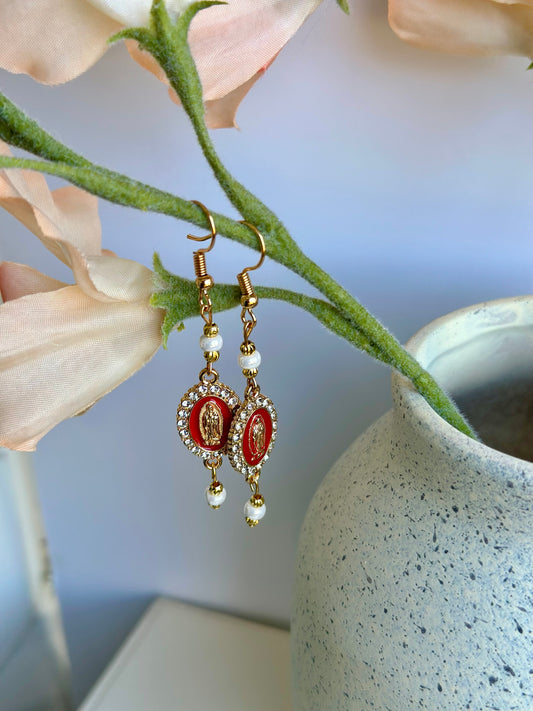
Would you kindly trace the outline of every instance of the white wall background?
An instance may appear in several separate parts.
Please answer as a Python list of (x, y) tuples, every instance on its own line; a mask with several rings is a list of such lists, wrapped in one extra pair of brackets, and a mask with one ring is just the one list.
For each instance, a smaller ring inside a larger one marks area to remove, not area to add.
[[(426, 53), (401, 43), (387, 27), (385, 1), (357, 0), (348, 19), (330, 0), (313, 16), (246, 99), (238, 114), (241, 131), (218, 131), (214, 139), (229, 168), (279, 214), (306, 252), (339, 280), (403, 340), (433, 318), (471, 303), (533, 291), (532, 197), (533, 193), (533, 78), (525, 60), (457, 58)], [(174, 422), (176, 405), (183, 391), (195, 382), (203, 359), (197, 344), (200, 321), (191, 321), (145, 369), (82, 416), (62, 424), (42, 441), (34, 458), (79, 699), (84, 695), (153, 595), (163, 594), (287, 626), (297, 534), (310, 498), (329, 467), (360, 431), (390, 407), (388, 372), (322, 329), (309, 316), (281, 303), (260, 303), (255, 341), (263, 355), (260, 384), (279, 406), (280, 438), (262, 477), (269, 515), (257, 529), (249, 530), (241, 519), (247, 486), (226, 464), (223, 471), (230, 497), (222, 510), (211, 513), (202, 497), (206, 479), (202, 465), (178, 441)], [(183, 113), (168, 100), (163, 86), (129, 60), (124, 47), (115, 47), (88, 73), (62, 88), (44, 88), (23, 77), (0, 75), (1, 89), (58, 137), (96, 161), (227, 213), (231, 211), (202, 161)], [(165, 218), (101, 204), (105, 247), (149, 265), (156, 248), (170, 270), (192, 276), (191, 244), (185, 238), (188, 226)], [(67, 278), (62, 266), (8, 214), (0, 214), (1, 258), (27, 263), (58, 278)], [(219, 370), (224, 381), (243, 389), (235, 355), (241, 338), (237, 311), (217, 316), (225, 341)], [(250, 251), (220, 238), (208, 263), (216, 279), (228, 282), (250, 259)], [(256, 276), (255, 281), (312, 292), (292, 274), (270, 262)]]

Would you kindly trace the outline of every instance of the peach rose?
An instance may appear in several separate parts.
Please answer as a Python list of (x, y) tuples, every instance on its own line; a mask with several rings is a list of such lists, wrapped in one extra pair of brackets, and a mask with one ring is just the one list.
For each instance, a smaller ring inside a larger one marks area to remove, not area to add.
[[(85, 71), (100, 58), (108, 47), (107, 39), (123, 28), (148, 24), (151, 0), (9, 0), (0, 2), (0, 67), (15, 73), (26, 73), (44, 84), (57, 84), (71, 80)], [(201, 77), (206, 105), (206, 123), (212, 128), (233, 126), (237, 107), (247, 92), (309, 15), (316, 9), (322, 0), (229, 0), (227, 5), (214, 6), (200, 11), (191, 24), (189, 41)], [(140, 52), (135, 42), (128, 42), (128, 49), (135, 60), (162, 79), (162, 73), (148, 54)], [(170, 14), (175, 15), (191, 4), (190, 0), (167, 0), (166, 5)]]
[[(32, 231), (53, 254), (72, 269), (76, 284), (69, 285), (46, 276), (27, 266), (8, 262), (0, 262), (0, 291), (3, 301), (0, 310), (0, 445), (20, 451), (33, 451), (39, 439), (64, 419), (81, 413), (143, 366), (162, 344), (161, 327), (163, 312), (148, 305), (152, 289), (152, 271), (135, 262), (119, 258), (109, 251), (100, 249), (101, 232), (96, 198), (73, 186), (50, 192), (43, 177), (36, 173), (17, 170), (0, 171), (0, 204)], [(7, 146), (0, 142), (0, 154), (9, 154)]]
[(533, 57), (533, 0), (522, 0), (518, 3), (514, 0), (389, 0), (389, 21), (392, 28), (400, 37), (408, 42), (420, 47), (460, 54), (506, 54)]

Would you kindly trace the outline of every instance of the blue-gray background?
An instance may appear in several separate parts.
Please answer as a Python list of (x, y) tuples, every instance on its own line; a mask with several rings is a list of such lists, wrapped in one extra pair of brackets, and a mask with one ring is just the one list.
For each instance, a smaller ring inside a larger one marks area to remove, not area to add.
[[(343, 284), (403, 341), (431, 319), (471, 303), (533, 291), (532, 222), (530, 200), (533, 190), (533, 76), (521, 59), (471, 59), (436, 55), (403, 45), (387, 27), (385, 1), (357, 0), (347, 18), (330, 0), (310, 19), (245, 100), (237, 116), (241, 131), (219, 130), (213, 137), (229, 169), (278, 213), (305, 251)], [(176, 439), (175, 406), (183, 391), (194, 383), (203, 360), (198, 345), (200, 321), (191, 321), (150, 364), (83, 416), (61, 424), (41, 442), (34, 460), (79, 699), (85, 694), (153, 595), (163, 594), (285, 626), (289, 618), (292, 577), (298, 531), (311, 496), (332, 463), (358, 434), (390, 406), (388, 371), (328, 333), (309, 316), (283, 304), (261, 302), (255, 340), (264, 358), (259, 382), (279, 407), (280, 433), (276, 448), (262, 476), (269, 516), (252, 532), (241, 519), (247, 492), (244, 482), (225, 465), (228, 502), (217, 514), (208, 510), (203, 497), (206, 476), (202, 466)], [(71, 84), (51, 89), (39, 86), (27, 78), (0, 74), (1, 89), (57, 136), (94, 160), (224, 212), (234, 214), (204, 165), (183, 112), (168, 100), (164, 87), (130, 60), (124, 47), (115, 47), (91, 70)], [(188, 226), (160, 216), (148, 215), (101, 203), (105, 247), (150, 266), (153, 251), (158, 249), (168, 269), (191, 276), (191, 245), (185, 238)], [(8, 214), (0, 214), (1, 258), (29, 264), (55, 277), (69, 279), (65, 269)], [(243, 380), (235, 359), (241, 333), (237, 311), (216, 316), (225, 340), (219, 369), (224, 380), (241, 390)], [(217, 281), (229, 281), (253, 258), (247, 249), (220, 239), (208, 263)], [(305, 283), (271, 262), (255, 275), (255, 281), (312, 292)]]

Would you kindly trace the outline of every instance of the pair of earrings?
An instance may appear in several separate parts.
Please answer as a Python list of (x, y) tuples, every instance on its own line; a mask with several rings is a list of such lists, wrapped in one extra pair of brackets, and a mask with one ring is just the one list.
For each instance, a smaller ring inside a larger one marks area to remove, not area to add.
[(199, 383), (190, 388), (183, 396), (177, 410), (177, 430), (183, 442), (192, 453), (202, 458), (205, 466), (211, 473), (211, 481), (205, 492), (210, 508), (218, 509), (226, 498), (226, 490), (219, 480), (218, 471), (222, 464), (223, 455), (227, 455), (231, 466), (243, 475), (252, 492), (244, 507), (245, 520), (250, 527), (256, 526), (266, 513), (264, 497), (259, 491), (259, 478), (262, 467), (273, 447), (277, 431), (277, 415), (271, 399), (262, 394), (256, 380), (261, 357), (250, 337), (258, 321), (254, 311), (258, 301), (248, 273), (260, 267), (264, 260), (266, 249), (263, 237), (253, 224), (242, 222), (256, 234), (261, 247), (261, 258), (255, 266), (243, 269), (237, 276), (241, 292), (241, 320), (243, 324), (243, 340), (238, 358), (246, 383), (242, 402), (232, 389), (220, 381), (213, 364), (218, 360), (223, 341), (213, 317), (212, 303), (209, 292), (215, 283), (207, 271), (205, 254), (213, 248), (217, 232), (212, 215), (202, 203), (192, 201), (202, 209), (208, 218), (211, 234), (204, 237), (186, 236), (193, 241), (211, 240), (209, 247), (193, 252), (193, 259), (199, 298), (200, 314), (205, 323), (200, 341), (206, 364), (199, 374)]

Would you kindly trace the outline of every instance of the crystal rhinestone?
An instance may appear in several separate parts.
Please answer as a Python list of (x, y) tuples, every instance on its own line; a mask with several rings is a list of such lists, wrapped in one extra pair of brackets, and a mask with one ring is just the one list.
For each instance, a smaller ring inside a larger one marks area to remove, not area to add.
[(179, 419), (177, 422), (177, 426), (180, 427), (182, 427), (186, 425), (186, 420), (184, 419)]
[(226, 390), (222, 390), (220, 393), (220, 394), (223, 399), (228, 399), (226, 398), (230, 395), (229, 394)]
[(249, 403), (247, 407), (248, 411), (249, 411), (253, 410), (255, 406), (254, 405), (253, 403)]
[(184, 440), (184, 444), (187, 446), (189, 446), (191, 443), (191, 439), (188, 439), (188, 438)]
[(182, 437), (186, 437), (188, 435), (188, 431), (185, 429), (183, 429), (179, 431), (180, 436)]
[(207, 393), (207, 386), (205, 385), (201, 385), (198, 389), (200, 394), (204, 395), (205, 394)]
[(277, 423), (275, 421), (272, 423), (272, 427), (274, 431), (277, 430)]
[(237, 452), (239, 448), (238, 445), (233, 445), (232, 447), (232, 451), (235, 452)]
[(194, 454), (196, 454), (199, 450), (199, 448), (195, 446), (196, 447), (193, 447), (190, 451)]
[(194, 392), (192, 392), (191, 394), (190, 392), (190, 397), (191, 401), (196, 401), (198, 398), (198, 393)]
[(243, 424), (241, 423), (237, 423), (236, 425), (236, 429), (237, 431), (241, 431), (243, 428)]
[(271, 413), (273, 412), (273, 406), (271, 405), (267, 405), (266, 409)]
[(182, 407), (185, 408), (189, 408), (191, 403), (187, 400), (183, 400), (181, 403)]
[(232, 438), (233, 441), (237, 441), (239, 440), (239, 436), (238, 434), (234, 434)]
[(228, 403), (230, 407), (233, 407), (238, 404), (238, 399), (234, 397), (232, 397), (229, 401)]
[(240, 418), (243, 420), (247, 418), (247, 413), (243, 411), (242, 413), (241, 411)]
[(183, 417), (187, 415), (187, 412), (185, 410), (181, 409), (179, 410), (178, 411), (178, 415), (179, 417)]
[(212, 394), (218, 394), (220, 389), (219, 387), (215, 385), (211, 385), (211, 386), (209, 389)]

